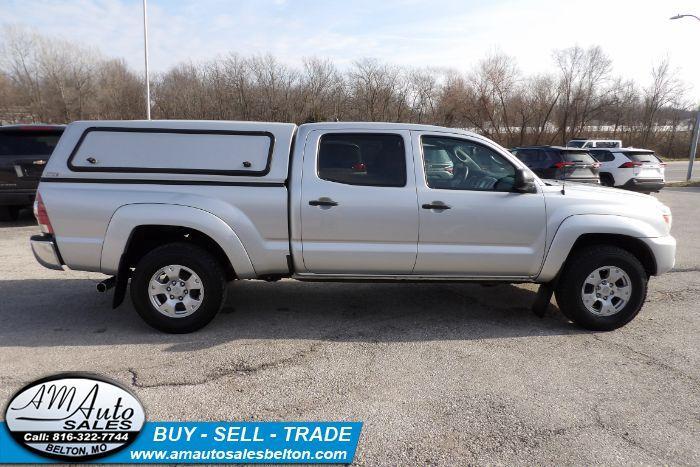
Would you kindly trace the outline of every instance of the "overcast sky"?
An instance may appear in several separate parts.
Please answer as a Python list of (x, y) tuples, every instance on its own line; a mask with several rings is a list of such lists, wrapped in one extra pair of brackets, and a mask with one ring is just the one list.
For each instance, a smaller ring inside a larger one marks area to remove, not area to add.
[[(445, 67), (468, 71), (483, 55), (495, 50), (514, 56), (523, 72), (535, 73), (552, 69), (551, 50), (576, 45), (600, 45), (612, 58), (616, 72), (645, 84), (653, 63), (667, 54), (683, 79), (693, 86), (693, 95), (700, 97), (700, 22), (690, 18), (672, 21), (667, 18), (677, 13), (693, 13), (700, 16), (700, 0), (496, 0), (492, 1), (470, 0), (344, 0), (253, 0), (149, 0), (150, 53), (152, 69), (160, 71), (180, 61), (200, 61), (233, 51), (245, 54), (271, 53), (286, 63), (298, 65), (303, 57), (314, 56), (331, 58), (342, 67), (361, 57), (374, 57), (400, 65)], [(0, 21), (28, 26), (48, 35), (54, 35), (99, 48), (105, 55), (123, 57), (135, 70), (143, 68), (141, 0), (0, 0)]]

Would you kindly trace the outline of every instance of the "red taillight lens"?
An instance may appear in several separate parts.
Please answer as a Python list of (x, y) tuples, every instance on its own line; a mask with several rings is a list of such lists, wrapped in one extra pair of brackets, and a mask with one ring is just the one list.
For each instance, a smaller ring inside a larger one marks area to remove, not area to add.
[(357, 162), (352, 165), (353, 170), (358, 171), (365, 171), (366, 169), (366, 168), (365, 164), (361, 162)]
[(42, 232), (50, 234), (53, 234), (53, 229), (44, 204), (40, 194), (38, 192), (34, 204), (34, 215), (37, 221), (41, 228)]
[(619, 166), (619, 168), (628, 168), (639, 167), (643, 165), (643, 163), (641, 162), (636, 162), (628, 161), (630, 162), (626, 162)]
[(558, 162), (553, 165), (554, 168), (561, 169), (561, 168), (574, 166), (576, 164), (573, 162)]

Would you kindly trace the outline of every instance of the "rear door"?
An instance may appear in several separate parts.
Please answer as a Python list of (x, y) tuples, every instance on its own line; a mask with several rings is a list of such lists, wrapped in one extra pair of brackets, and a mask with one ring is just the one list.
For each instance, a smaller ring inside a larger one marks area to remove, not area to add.
[(418, 211), (409, 131), (360, 131), (317, 130), (310, 133), (305, 144), (303, 166), (301, 209), (302, 258), (306, 272), (321, 274), (411, 274), (415, 263), (418, 238)]

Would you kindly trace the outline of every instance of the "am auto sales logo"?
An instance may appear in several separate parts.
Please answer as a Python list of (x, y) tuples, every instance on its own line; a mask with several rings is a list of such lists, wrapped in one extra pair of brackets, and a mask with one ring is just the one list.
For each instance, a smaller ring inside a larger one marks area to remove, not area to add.
[(78, 373), (56, 375), (33, 382), (21, 389), (10, 401), (6, 409), (5, 418), (8, 430), (16, 441), (31, 450), (48, 457), (75, 462), (103, 457), (125, 447), (134, 440), (144, 425), (145, 419), (144, 409), (135, 395), (119, 384), (95, 375)]

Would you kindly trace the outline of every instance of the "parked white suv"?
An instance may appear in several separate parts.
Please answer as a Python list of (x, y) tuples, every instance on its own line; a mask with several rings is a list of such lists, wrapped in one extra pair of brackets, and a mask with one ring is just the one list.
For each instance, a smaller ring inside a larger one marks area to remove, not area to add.
[(622, 140), (589, 139), (573, 139), (568, 142), (566, 146), (568, 147), (583, 148), (622, 148)]
[(34, 211), (44, 234), (32, 237), (31, 246), (38, 261), (49, 268), (97, 271), (113, 276), (97, 286), (103, 291), (114, 286), (114, 307), (122, 303), (128, 283), (135, 308), (148, 324), (168, 332), (190, 332), (207, 324), (223, 306), (229, 281), (246, 279), (273, 280), (287, 277), (308, 281), (461, 281), (541, 284), (535, 310), (544, 310), (554, 290), (559, 308), (573, 321), (589, 329), (611, 330), (635, 318), (645, 300), (648, 278), (673, 268), (675, 251), (670, 210), (654, 197), (594, 186), (540, 181), (518, 158), (488, 139), (466, 131), (433, 126), (390, 123), (323, 123), (305, 124), (210, 121), (115, 121), (107, 122), (75, 122), (67, 128), (43, 173)]
[(655, 154), (652, 150), (629, 148), (614, 148), (610, 149), (592, 149), (588, 152), (601, 163), (600, 174), (601, 185), (616, 187), (644, 192), (657, 192), (665, 186), (665, 164)]

